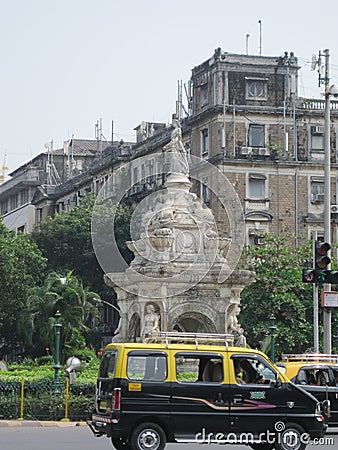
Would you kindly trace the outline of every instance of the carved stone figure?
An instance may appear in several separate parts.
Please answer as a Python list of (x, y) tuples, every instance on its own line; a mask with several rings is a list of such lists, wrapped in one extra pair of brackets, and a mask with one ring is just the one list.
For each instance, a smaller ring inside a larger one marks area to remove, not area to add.
[(227, 323), (227, 333), (235, 335), (234, 336), (234, 340), (235, 346), (246, 347), (246, 339), (244, 335), (244, 331), (240, 324), (239, 323), (237, 317), (241, 310), (240, 308), (237, 304), (231, 311), (228, 316)]
[(152, 304), (148, 304), (146, 307), (146, 313), (144, 317), (144, 325), (141, 333), (143, 338), (148, 336), (150, 333), (154, 332), (159, 331), (159, 315), (155, 312), (155, 308)]
[(179, 120), (174, 117), (172, 121), (173, 129), (171, 136), (171, 141), (167, 145), (163, 147), (163, 151), (172, 154), (172, 159), (170, 162), (170, 173), (181, 173), (185, 175), (189, 175), (189, 167), (186, 150), (183, 144), (182, 137), (181, 126)]

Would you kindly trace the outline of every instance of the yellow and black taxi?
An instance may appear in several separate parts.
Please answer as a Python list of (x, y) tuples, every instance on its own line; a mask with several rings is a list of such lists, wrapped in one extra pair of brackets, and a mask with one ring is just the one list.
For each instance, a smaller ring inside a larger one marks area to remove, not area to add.
[(105, 348), (99, 371), (94, 413), (87, 422), (95, 436), (108, 436), (117, 450), (163, 450), (166, 443), (217, 443), (246, 444), (257, 450), (304, 450), (309, 439), (321, 438), (327, 429), (322, 405), (313, 396), (294, 384), (261, 352), (246, 348), (229, 346), (222, 335), (174, 333), (159, 333), (153, 341), (148, 343), (112, 343)]
[(306, 354), (293, 354), (283, 355), (282, 361), (277, 363), (280, 370), (293, 382), (299, 385), (308, 392), (315, 396), (319, 401), (330, 400), (330, 416), (328, 419), (328, 426), (338, 426), (338, 355), (333, 355), (305, 353)]

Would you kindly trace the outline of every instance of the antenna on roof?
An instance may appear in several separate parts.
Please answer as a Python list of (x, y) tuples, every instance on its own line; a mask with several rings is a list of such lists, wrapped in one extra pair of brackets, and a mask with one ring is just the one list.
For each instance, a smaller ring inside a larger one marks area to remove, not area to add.
[(259, 18), (258, 22), (259, 24), (259, 54), (261, 57), (262, 51), (262, 22)]
[(8, 166), (6, 164), (7, 152), (5, 151), (3, 163), (2, 167), (0, 169), (0, 183), (4, 182), (6, 179), (6, 175), (8, 168)]
[(95, 135), (97, 142), (97, 152), (100, 154), (102, 154), (102, 138), (103, 134), (102, 133), (102, 118), (101, 118), (96, 122), (95, 127)]
[(247, 34), (246, 35), (246, 54), (247, 56), (249, 52), (248, 51), (248, 43), (250, 35), (249, 33)]
[(311, 70), (314, 71), (318, 63), (317, 56), (314, 54), (313, 53), (311, 60)]

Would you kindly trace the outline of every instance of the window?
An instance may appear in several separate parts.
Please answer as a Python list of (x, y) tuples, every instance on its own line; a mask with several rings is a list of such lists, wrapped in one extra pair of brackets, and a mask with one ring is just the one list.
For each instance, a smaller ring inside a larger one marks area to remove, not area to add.
[(208, 104), (208, 84), (206, 83), (200, 86), (200, 102), (201, 106), (204, 106)]
[(209, 152), (209, 140), (208, 131), (207, 129), (203, 129), (201, 132), (201, 153), (202, 157), (207, 157)]
[(323, 368), (317, 369), (312, 367), (308, 367), (300, 370), (295, 380), (295, 384), (310, 385), (322, 386), (331, 385), (335, 385), (330, 379), (329, 372), (329, 368)]
[(268, 364), (264, 361), (258, 358), (254, 358), (246, 357), (235, 356), (233, 359), (233, 375), (238, 385), (239, 384), (262, 384), (269, 385), (271, 381), (276, 381), (276, 374)]
[(267, 100), (267, 79), (253, 78), (246, 78), (246, 99), (251, 100)]
[(322, 126), (311, 126), (311, 149), (314, 150), (324, 150), (324, 127)]
[(265, 147), (265, 129), (264, 125), (251, 124), (249, 125), (248, 136), (248, 146), (251, 147)]
[(102, 378), (113, 378), (115, 374), (116, 363), (117, 357), (117, 352), (106, 352), (103, 357), (99, 370), (99, 377)]
[(136, 167), (134, 167), (133, 172), (133, 184), (136, 184), (138, 181), (138, 168)]
[(316, 203), (320, 202), (324, 202), (324, 180), (322, 179), (312, 179), (311, 182), (311, 202)]
[(179, 382), (193, 383), (196, 382), (207, 382), (220, 383), (223, 379), (223, 361), (221, 356), (217, 355), (203, 354), (205, 355), (185, 354), (181, 353), (176, 355), (176, 377)]
[(267, 196), (265, 194), (266, 188), (266, 176), (262, 174), (250, 174), (249, 177), (249, 196), (250, 198), (263, 199)]
[(147, 353), (135, 351), (129, 353), (128, 357), (127, 368), (127, 375), (128, 379), (132, 380), (143, 381), (164, 381), (167, 376), (167, 361), (165, 353)]

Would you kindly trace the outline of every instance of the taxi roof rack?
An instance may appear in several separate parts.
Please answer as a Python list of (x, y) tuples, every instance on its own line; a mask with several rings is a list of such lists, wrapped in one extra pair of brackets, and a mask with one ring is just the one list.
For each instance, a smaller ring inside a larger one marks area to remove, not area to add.
[(323, 362), (338, 363), (338, 355), (330, 354), (309, 353), (306, 353), (302, 354), (283, 354), (282, 356), (282, 360), (286, 362)]
[(231, 334), (203, 333), (174, 332), (153, 332), (144, 338), (143, 342), (150, 343), (160, 343), (164, 342), (168, 348), (169, 342), (180, 343), (195, 343), (197, 351), (199, 344), (223, 344), (227, 347), (229, 344), (233, 345), (234, 341), (234, 336)]

